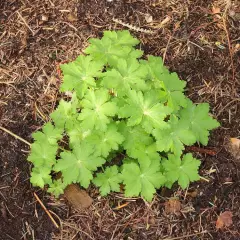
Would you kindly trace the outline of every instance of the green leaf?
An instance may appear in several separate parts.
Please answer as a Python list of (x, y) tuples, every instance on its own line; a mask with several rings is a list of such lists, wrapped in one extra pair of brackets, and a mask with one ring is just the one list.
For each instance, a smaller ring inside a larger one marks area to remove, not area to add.
[(72, 99), (70, 102), (64, 101), (62, 98), (61, 100), (58, 107), (54, 112), (50, 114), (50, 116), (54, 122), (55, 126), (60, 129), (65, 129), (63, 128), (69, 129), (73, 128), (72, 123), (76, 120), (77, 116), (77, 110), (79, 107), (79, 103), (75, 93), (74, 95), (73, 93)]
[(209, 104), (207, 103), (203, 103), (196, 105), (195, 105), (189, 100), (188, 100), (186, 109), (182, 109), (180, 112), (181, 121), (185, 121), (189, 126), (190, 129), (194, 134), (197, 140), (198, 141), (202, 143), (203, 145), (207, 145), (208, 143), (209, 131), (216, 128), (220, 126), (220, 124), (214, 119), (210, 116), (209, 115)]
[(183, 121), (179, 121), (176, 116), (175, 118), (172, 114), (169, 121), (168, 122), (170, 127), (166, 129), (161, 129), (163, 130), (157, 129), (153, 130), (153, 134), (156, 138), (157, 150), (163, 152), (173, 152), (175, 155), (180, 156), (184, 148), (184, 144), (188, 146), (192, 145), (196, 142), (196, 138), (194, 134), (189, 128), (189, 124)]
[(148, 60), (143, 60), (139, 61), (143, 64), (145, 64), (148, 69), (148, 75), (147, 77), (150, 82), (154, 88), (163, 88), (164, 85), (162, 81), (161, 82), (162, 76), (162, 74), (169, 74), (169, 72), (167, 68), (163, 65), (163, 62), (161, 57), (157, 57), (150, 55), (149, 57), (148, 55)]
[(39, 168), (50, 167), (55, 164), (56, 160), (56, 155), (58, 148), (59, 147), (55, 145), (51, 145), (47, 142), (47, 138), (46, 141), (38, 141), (34, 142), (31, 146), (31, 152), (29, 156), (28, 157), (28, 161), (31, 161), (35, 166)]
[(72, 128), (66, 130), (68, 137), (69, 135), (69, 145), (72, 149), (75, 145), (81, 144), (86, 138), (87, 137), (93, 133), (89, 130), (85, 130), (82, 128), (81, 121), (79, 121), (75, 119), (75, 120), (72, 121)]
[(103, 75), (102, 85), (107, 88), (112, 89), (112, 88), (116, 90), (119, 96), (120, 95), (124, 95), (131, 89), (141, 90), (145, 90), (148, 88), (147, 87), (144, 80), (147, 74), (147, 69), (145, 65), (141, 65), (136, 59), (130, 58), (128, 59), (119, 59), (117, 62), (117, 66), (111, 70), (105, 72)]
[(186, 82), (179, 79), (178, 75), (175, 73), (164, 73), (163, 75), (162, 73), (160, 80), (164, 83), (163, 88), (164, 91), (162, 91), (162, 98), (167, 100), (167, 105), (175, 111), (177, 111), (182, 107), (186, 107), (187, 103), (187, 100), (183, 92), (186, 85)]
[(122, 173), (123, 182), (125, 185), (125, 197), (139, 196), (139, 194), (145, 199), (148, 201), (152, 201), (153, 195), (156, 191), (156, 188), (160, 188), (160, 186), (163, 186), (165, 182), (165, 178), (160, 171), (160, 165), (159, 161), (152, 161), (149, 167), (147, 168), (143, 167), (137, 163), (132, 161), (130, 162), (124, 163)]
[(138, 159), (138, 161), (141, 165), (142, 167), (146, 168), (150, 165), (152, 161), (160, 161), (161, 159), (159, 154), (157, 151), (156, 144), (154, 143), (148, 145), (142, 144), (137, 145), (136, 148), (135, 148), (131, 151), (129, 156), (133, 158)]
[(91, 130), (95, 128), (97, 130), (105, 131), (107, 129), (107, 125), (111, 122), (109, 117), (111, 117), (115, 116), (118, 110), (116, 105), (114, 102), (110, 102), (110, 96), (108, 92), (109, 91), (104, 89), (100, 89), (95, 91), (91, 90), (88, 90), (84, 99), (82, 102), (83, 109), (80, 114), (78, 118), (80, 120), (82, 120), (82, 125), (83, 129), (87, 130), (89, 129)]
[(60, 179), (56, 180), (54, 180), (50, 185), (49, 183), (49, 187), (47, 191), (50, 193), (52, 193), (56, 198), (60, 197), (58, 196), (64, 193), (64, 190), (66, 186), (65, 182), (61, 182), (63, 181)]
[(124, 148), (129, 156), (135, 156), (135, 153), (143, 146), (147, 146), (153, 143), (153, 139), (141, 126), (129, 127), (123, 122), (122, 121), (119, 125), (119, 132), (123, 135), (125, 139), (122, 145), (123, 145)]
[(46, 184), (50, 184), (52, 181), (51, 174), (50, 176), (51, 170), (51, 168), (43, 167), (39, 168), (35, 167), (32, 169), (30, 180), (33, 186), (37, 186), (43, 189)]
[(90, 182), (93, 178), (92, 173), (92, 171), (94, 171), (99, 167), (105, 162), (105, 159), (98, 157), (93, 154), (93, 149), (92, 147), (85, 144), (81, 144), (83, 145), (78, 145), (74, 146), (72, 152), (63, 152), (60, 154), (60, 158), (55, 165), (54, 170), (58, 172), (61, 172), (63, 176), (64, 183), (68, 184), (75, 183), (79, 183), (85, 188), (89, 187)]
[(99, 156), (101, 155), (102, 156), (106, 158), (109, 154), (111, 150), (118, 150), (118, 146), (124, 141), (124, 137), (117, 131), (117, 127), (114, 123), (110, 123), (108, 127), (106, 131), (107, 132), (96, 131), (87, 137), (86, 141), (87, 140), (89, 144), (94, 146), (95, 154)]
[(91, 56), (87, 56), (81, 55), (74, 61), (66, 64), (61, 65), (61, 69), (64, 75), (63, 82), (61, 86), (61, 91), (63, 92), (75, 90), (77, 91), (79, 97), (82, 98), (86, 91), (88, 87), (94, 87), (96, 86), (95, 77), (98, 77), (103, 67), (103, 63), (97, 61), (93, 61)]
[(36, 132), (32, 134), (33, 137), (35, 141), (43, 142), (47, 141), (50, 145), (56, 145), (58, 140), (60, 140), (62, 137), (62, 129), (55, 128), (50, 122), (47, 122), (43, 127), (43, 132), (39, 131)]
[(118, 169), (116, 165), (115, 166), (109, 167), (107, 167), (103, 173), (98, 173), (96, 177), (93, 179), (93, 183), (97, 186), (100, 187), (100, 192), (102, 196), (106, 196), (111, 191), (118, 192), (120, 191), (120, 187), (119, 183), (121, 183), (122, 182), (121, 175), (118, 171)]
[(115, 32), (105, 31), (103, 36), (102, 39), (98, 39), (92, 38), (89, 40), (90, 44), (85, 50), (84, 52), (91, 55), (94, 59), (98, 61), (99, 60), (105, 64), (107, 64), (114, 65), (119, 58), (124, 58), (125, 60), (132, 51), (132, 46), (137, 44), (139, 41), (131, 36), (128, 31), (122, 31)]
[(128, 100), (126, 99), (127, 104), (119, 110), (119, 116), (123, 118), (129, 117), (128, 122), (127, 121), (128, 126), (132, 126), (142, 124), (143, 128), (150, 134), (154, 128), (161, 129), (167, 128), (168, 124), (163, 120), (171, 113), (171, 109), (165, 106), (161, 103), (159, 101), (158, 95), (156, 91), (151, 91), (147, 93), (143, 94), (142, 92), (130, 91)]
[(193, 158), (192, 154), (188, 153), (189, 154), (184, 155), (182, 159), (182, 161), (179, 156), (175, 156), (171, 154), (168, 155), (168, 160), (162, 163), (165, 171), (165, 175), (167, 179), (171, 182), (174, 182), (178, 181), (179, 185), (184, 189), (188, 187), (190, 182), (196, 181), (200, 179), (198, 172), (199, 167), (200, 165), (200, 161), (194, 158)]
[(132, 47), (138, 44), (139, 44), (139, 40), (135, 38), (131, 35), (129, 31), (125, 30), (121, 30), (123, 31), (104, 31), (104, 37), (111, 39), (111, 40), (115, 45), (122, 46), (127, 46)]

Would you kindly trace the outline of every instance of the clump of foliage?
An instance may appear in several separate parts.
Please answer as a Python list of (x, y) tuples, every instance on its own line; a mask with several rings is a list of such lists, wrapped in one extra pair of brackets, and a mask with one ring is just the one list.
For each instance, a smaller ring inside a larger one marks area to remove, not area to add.
[[(165, 186), (170, 188), (176, 181), (183, 188), (187, 187), (190, 183), (199, 179), (198, 169), (201, 162), (189, 154), (183, 154), (184, 146), (190, 146), (197, 142), (207, 146), (210, 129), (217, 128), (220, 124), (209, 115), (209, 105), (205, 103), (195, 105), (184, 95), (185, 81), (179, 79), (177, 73), (170, 73), (164, 65), (160, 57), (148, 56), (147, 60), (141, 59), (143, 52), (134, 47), (140, 42), (127, 31), (106, 31), (101, 39), (89, 39), (90, 44), (85, 50), (85, 55), (81, 55), (74, 61), (60, 66), (64, 76), (61, 88), (61, 92), (71, 92), (71, 100), (61, 99), (57, 108), (51, 115), (52, 122), (46, 123), (41, 130), (33, 134), (34, 142), (31, 147), (31, 152), (28, 159), (34, 165), (31, 175), (31, 183), (42, 188), (48, 185), (48, 191), (57, 196), (63, 193), (64, 188), (70, 183), (79, 183), (82, 187), (87, 188), (91, 182), (100, 188), (101, 195), (105, 196), (111, 191), (119, 192), (121, 183), (124, 187), (124, 193), (126, 197), (141, 196), (149, 202), (158, 188)], [(111, 160), (114, 154), (121, 154), (125, 158), (116, 164)], [(61, 178), (55, 179), (54, 174), (61, 172)]]

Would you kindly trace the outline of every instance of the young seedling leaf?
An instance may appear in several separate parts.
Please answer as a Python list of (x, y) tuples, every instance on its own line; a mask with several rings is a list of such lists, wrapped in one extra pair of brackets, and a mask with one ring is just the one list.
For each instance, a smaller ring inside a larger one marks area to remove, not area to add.
[(124, 136), (125, 139), (123, 143), (123, 146), (129, 156), (134, 156), (138, 150), (143, 146), (147, 146), (153, 143), (153, 138), (139, 125), (140, 126), (129, 127), (124, 123), (126, 122), (121, 122), (121, 124), (119, 124), (119, 129), (120, 133)]
[(164, 91), (161, 92), (162, 98), (167, 100), (167, 106), (169, 106), (173, 111), (177, 111), (182, 107), (186, 107), (187, 103), (187, 99), (184, 94), (184, 89), (186, 85), (186, 82), (179, 79), (178, 75), (175, 73), (165, 73), (161, 75), (161, 78), (160, 78), (163, 83), (164, 88), (163, 86)]
[(49, 185), (48, 192), (53, 194), (56, 198), (60, 196), (59, 195), (63, 194), (64, 192), (65, 186), (66, 188), (66, 183), (64, 182), (60, 179), (56, 180), (55, 180), (50, 184)]
[(95, 91), (91, 90), (88, 90), (84, 99), (81, 104), (82, 104), (83, 108), (78, 118), (80, 120), (82, 120), (82, 128), (86, 130), (91, 130), (95, 128), (97, 130), (105, 131), (107, 128), (107, 126), (110, 122), (110, 117), (111, 117), (115, 116), (118, 110), (116, 105), (114, 102), (110, 102), (110, 96), (108, 91), (104, 89), (100, 89)]
[(109, 154), (111, 150), (118, 150), (118, 146), (124, 141), (124, 137), (117, 131), (117, 126), (113, 123), (111, 123), (105, 132), (97, 131), (94, 132), (86, 139), (89, 143), (91, 145), (94, 147), (94, 151), (96, 155), (100, 156), (100, 155), (106, 158)]
[(73, 152), (63, 152), (60, 154), (60, 158), (55, 165), (54, 170), (62, 173), (64, 182), (67, 184), (76, 183), (80, 183), (83, 187), (87, 188), (89, 186), (90, 182), (93, 178), (92, 171), (94, 171), (103, 164), (106, 160), (93, 154), (93, 149), (91, 146), (82, 144), (84, 145), (75, 145), (72, 151)]
[(122, 173), (123, 182), (125, 185), (125, 196), (128, 197), (133, 196), (137, 196), (141, 195), (142, 197), (148, 201), (152, 201), (153, 195), (156, 191), (156, 188), (163, 186), (165, 182), (165, 178), (160, 171), (160, 162), (158, 161), (152, 161), (149, 167), (145, 168), (137, 163), (138, 162), (131, 161), (130, 162), (124, 163)]
[(93, 38), (89, 40), (90, 44), (84, 51), (86, 54), (90, 54), (96, 61), (101, 61), (105, 64), (108, 64), (113, 65), (117, 62), (118, 58), (127, 59), (130, 54), (132, 55), (133, 50), (132, 46), (135, 46), (139, 41), (131, 36), (128, 31), (123, 31), (115, 32), (105, 31), (103, 36), (102, 39), (93, 39)]
[(107, 167), (103, 173), (98, 173), (96, 177), (93, 179), (93, 183), (97, 186), (100, 187), (100, 192), (102, 196), (106, 196), (111, 191), (118, 192), (120, 191), (120, 187), (119, 183), (123, 182), (122, 181), (121, 175), (118, 171), (118, 169), (116, 165), (115, 165), (111, 167)]
[(45, 167), (49, 168), (53, 166), (56, 162), (56, 155), (58, 147), (57, 145), (51, 145), (46, 141), (35, 141), (31, 146), (31, 152), (29, 156), (28, 157), (28, 161), (32, 162), (34, 165), (40, 169)]
[(195, 105), (189, 100), (188, 99), (186, 108), (181, 110), (180, 113), (181, 121), (185, 121), (189, 126), (189, 129), (193, 132), (196, 137), (197, 141), (201, 142), (203, 145), (207, 145), (208, 141), (209, 133), (209, 131), (215, 128), (219, 127), (219, 123), (209, 115), (209, 104), (207, 103), (203, 103), (196, 105)]
[(82, 127), (81, 121), (77, 120), (78, 119), (73, 119), (72, 122), (72, 128), (66, 130), (67, 134), (69, 138), (69, 145), (72, 149), (74, 146), (74, 145), (78, 145), (82, 143), (85, 139), (87, 137), (92, 134), (92, 131), (90, 130), (84, 130)]
[(30, 180), (33, 186), (37, 186), (43, 188), (46, 184), (50, 184), (52, 182), (52, 178), (50, 174), (51, 172), (51, 168), (43, 167), (39, 168), (35, 167), (32, 169)]
[(169, 72), (168, 70), (163, 64), (162, 58), (150, 55), (149, 57), (148, 55), (148, 60), (143, 60), (139, 61), (143, 64), (145, 64), (148, 69), (148, 75), (147, 77), (149, 85), (150, 83), (153, 87), (154, 88), (159, 89), (164, 88), (164, 84), (162, 80), (162, 74), (169, 74)]
[(60, 129), (64, 129), (64, 128), (68, 129), (72, 129), (73, 127), (72, 123), (74, 122), (77, 117), (77, 110), (79, 107), (79, 103), (75, 93), (74, 93), (70, 102), (68, 102), (62, 99), (59, 104), (58, 108), (52, 113), (51, 112), (50, 116), (54, 122), (55, 126)]
[(198, 172), (199, 167), (200, 165), (200, 161), (194, 158), (193, 157), (191, 153), (184, 155), (183, 154), (182, 161), (179, 156), (177, 156), (170, 154), (168, 156), (168, 160), (163, 161), (163, 165), (166, 178), (168, 180), (171, 182), (175, 182), (178, 181), (178, 184), (184, 189), (188, 187), (190, 182), (196, 181), (200, 179)]
[(61, 91), (63, 92), (75, 90), (78, 94), (78, 95), (81, 99), (84, 95), (88, 87), (95, 87), (96, 83), (95, 78), (99, 76), (103, 67), (103, 63), (99, 61), (93, 61), (91, 56), (85, 56), (81, 55), (73, 62), (61, 65), (61, 69), (64, 75), (63, 82), (61, 86)]
[(103, 76), (102, 85), (105, 87), (109, 89), (115, 89), (120, 96), (122, 95), (126, 95), (130, 89), (142, 90), (146, 90), (147, 88), (146, 84), (144, 80), (147, 74), (147, 69), (145, 65), (140, 64), (137, 60), (133, 58), (128, 58), (130, 59), (119, 59), (117, 62), (117, 67), (104, 73), (103, 72)]
[(55, 128), (50, 122), (47, 122), (43, 127), (43, 132), (39, 131), (36, 132), (32, 134), (33, 137), (35, 141), (43, 142), (46, 141), (51, 145), (56, 145), (58, 140), (60, 140), (62, 137), (62, 129)]
[(142, 144), (137, 145), (136, 148), (132, 148), (131, 155), (128, 155), (133, 158), (138, 159), (138, 161), (141, 165), (144, 168), (148, 168), (152, 161), (159, 161), (162, 159), (157, 151), (156, 144), (154, 143), (148, 145)]
[(128, 126), (133, 126), (141, 124), (146, 131), (146, 132), (151, 133), (154, 128), (161, 129), (168, 128), (168, 124), (163, 120), (171, 113), (171, 109), (158, 102), (159, 100), (158, 95), (156, 91), (151, 91), (143, 95), (142, 91), (137, 92), (133, 90), (129, 92), (129, 98), (126, 99), (127, 104), (119, 110), (119, 116), (122, 118), (129, 118), (127, 122)]
[(173, 152), (175, 155), (180, 156), (184, 148), (184, 144), (188, 146), (193, 144), (196, 142), (196, 138), (192, 131), (189, 130), (189, 126), (188, 123), (182, 122), (181, 122), (176, 118), (178, 117), (171, 116), (169, 122), (168, 120), (169, 126), (169, 128), (161, 130), (162, 129), (157, 129), (153, 130), (153, 135), (155, 136), (157, 145), (157, 149), (162, 152)]

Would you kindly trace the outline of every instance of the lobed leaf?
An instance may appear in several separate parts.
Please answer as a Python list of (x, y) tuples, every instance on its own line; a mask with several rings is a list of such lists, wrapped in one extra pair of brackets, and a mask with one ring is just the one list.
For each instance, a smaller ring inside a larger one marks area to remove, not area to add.
[(93, 178), (92, 171), (94, 171), (105, 162), (105, 159), (104, 159), (93, 154), (93, 149), (91, 146), (84, 144), (80, 145), (75, 145), (72, 151), (73, 152), (67, 152), (65, 151), (60, 154), (60, 158), (57, 162), (54, 167), (54, 171), (61, 172), (63, 177), (64, 183), (68, 184), (75, 183), (80, 183), (83, 187), (87, 188), (89, 186), (90, 182)]
[(28, 161), (32, 162), (34, 165), (35, 166), (39, 168), (48, 167), (48, 168), (52, 166), (56, 163), (56, 155), (58, 148), (58, 146), (56, 145), (51, 145), (46, 141), (35, 141), (31, 146), (31, 152), (29, 156), (28, 157)]
[(97, 173), (97, 176), (93, 179), (93, 183), (97, 186), (100, 187), (100, 192), (102, 196), (106, 196), (111, 191), (118, 192), (120, 191), (120, 187), (119, 183), (123, 182), (122, 181), (121, 175), (118, 171), (118, 169), (116, 165), (115, 165), (111, 167), (107, 167), (103, 173)]
[(180, 113), (181, 121), (185, 121), (189, 126), (189, 129), (193, 132), (195, 136), (197, 141), (201, 142), (203, 145), (207, 145), (208, 141), (209, 133), (209, 131), (216, 128), (220, 126), (220, 124), (214, 119), (210, 116), (209, 115), (209, 104), (207, 103), (203, 103), (196, 105), (195, 105), (189, 100), (188, 99), (186, 108), (181, 110)]
[(169, 128), (163, 129), (157, 129), (153, 130), (153, 134), (155, 137), (158, 151), (163, 152), (172, 152), (176, 155), (179, 156), (181, 155), (184, 148), (184, 144), (188, 146), (192, 145), (196, 142), (196, 138), (194, 134), (189, 128), (189, 124), (183, 121), (179, 121), (177, 117), (172, 115), (171, 116), (169, 122), (168, 120), (169, 126)]
[(56, 145), (58, 140), (60, 140), (62, 137), (62, 129), (55, 128), (50, 122), (44, 125), (42, 129), (43, 131), (44, 132), (38, 131), (32, 134), (33, 137), (35, 141), (42, 142), (46, 141), (51, 145)]
[(96, 155), (100, 156), (100, 155), (106, 158), (109, 154), (111, 150), (118, 150), (119, 145), (124, 141), (124, 137), (117, 131), (117, 126), (113, 123), (111, 123), (105, 132), (97, 131), (94, 132), (86, 139), (89, 145), (91, 145), (94, 147), (94, 151)]
[(172, 183), (178, 181), (178, 184), (184, 189), (188, 187), (190, 183), (191, 182), (196, 181), (200, 179), (198, 172), (198, 170), (200, 165), (200, 161), (194, 158), (193, 158), (192, 154), (189, 153), (185, 155), (184, 154), (181, 161), (180, 156), (176, 156), (171, 154), (168, 155), (168, 160), (166, 160), (162, 163), (164, 168), (165, 175), (168, 181)]
[(111, 117), (115, 116), (118, 110), (116, 105), (114, 102), (110, 102), (110, 97), (109, 92), (105, 89), (99, 89), (95, 91), (93, 90), (88, 90), (84, 99), (81, 103), (83, 107), (82, 111), (79, 115), (78, 119), (82, 121), (82, 128), (86, 130), (92, 130), (94, 129), (104, 131), (107, 129), (107, 126), (110, 122), (110, 117)]
[(53, 182), (49, 184), (49, 187), (47, 191), (50, 193), (51, 193), (56, 197), (60, 197), (58, 196), (64, 193), (64, 190), (66, 186), (67, 186), (65, 182), (62, 181), (62, 179), (57, 179), (59, 180), (54, 180)]
[(50, 184), (52, 182), (52, 178), (50, 174), (51, 172), (51, 168), (43, 167), (39, 168), (35, 167), (32, 169), (30, 180), (33, 186), (37, 186), (43, 189), (46, 184)]
[(129, 92), (129, 98), (126, 99), (127, 104), (121, 108), (120, 107), (119, 114), (120, 118), (129, 118), (127, 122), (128, 126), (132, 126), (136, 125), (141, 124), (146, 131), (146, 132), (151, 133), (154, 128), (161, 129), (168, 128), (168, 124), (164, 121), (166, 117), (171, 113), (171, 109), (165, 106), (161, 103), (159, 101), (158, 95), (156, 91), (150, 91), (144, 95), (141, 91), (137, 92), (133, 90)]
[(160, 171), (160, 165), (159, 161), (152, 161), (150, 165), (148, 167), (144, 167), (133, 161), (129, 161), (131, 162), (128, 162), (123, 165), (122, 176), (123, 182), (125, 185), (125, 196), (128, 197), (137, 196), (141, 195), (142, 197), (148, 201), (152, 201), (153, 195), (156, 191), (156, 188), (163, 186), (165, 182), (165, 178)]
[(95, 79), (99, 76), (101, 72), (103, 67), (103, 63), (100, 61), (93, 61), (92, 57), (88, 56), (80, 55), (75, 61), (65, 64), (61, 65), (61, 69), (64, 75), (63, 82), (60, 89), (63, 92), (75, 90), (77, 94), (81, 99), (83, 97), (88, 87), (95, 87), (96, 83)]

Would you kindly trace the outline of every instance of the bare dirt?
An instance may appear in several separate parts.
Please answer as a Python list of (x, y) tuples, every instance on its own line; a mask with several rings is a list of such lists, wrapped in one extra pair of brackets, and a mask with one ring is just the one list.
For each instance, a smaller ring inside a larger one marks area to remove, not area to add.
[[(227, 147), (228, 137), (240, 137), (240, 131), (240, 9), (238, 1), (227, 1), (179, 0), (167, 1), (73, 0), (65, 1), (53, 0), (35, 1), (21, 0), (0, 1), (0, 125), (31, 143), (31, 133), (39, 128), (48, 118), (49, 113), (55, 108), (59, 95), (58, 90), (60, 82), (58, 70), (58, 63), (72, 60), (86, 47), (88, 38), (101, 36), (105, 29), (129, 29), (113, 21), (113, 18), (155, 32), (151, 34), (130, 30), (141, 42), (140, 47), (148, 54), (163, 56), (165, 63), (172, 71), (176, 71), (182, 79), (188, 80), (187, 94), (195, 102), (210, 102), (212, 114), (221, 122), (221, 127), (212, 133), (209, 144), (205, 149), (216, 151), (215, 156), (194, 151), (194, 153), (202, 162), (200, 174), (206, 179), (191, 185), (187, 192), (175, 187), (172, 191), (162, 189), (150, 204), (140, 199), (126, 199), (120, 194), (113, 194), (106, 198), (100, 198), (97, 190), (91, 187), (87, 190), (94, 201), (90, 208), (81, 212), (75, 212), (64, 203), (63, 199), (55, 200), (44, 192), (31, 187), (29, 180), (30, 165), (26, 160), (30, 147), (0, 129), (0, 239), (6, 240), (31, 239), (39, 240), (58, 239), (68, 240), (73, 239), (185, 239), (193, 240), (202, 239), (236, 240), (240, 238), (240, 171), (240, 163), (233, 158)], [(225, 211), (231, 211), (233, 215), (233, 225), (222, 230), (217, 230), (215, 226), (218, 215)], [(172, 196), (178, 197), (181, 203), (180, 215), (170, 215), (165, 212), (165, 202)], [(61, 231), (57, 230), (33, 196), (35, 191), (47, 208), (55, 213), (54, 217), (61, 226)]]

